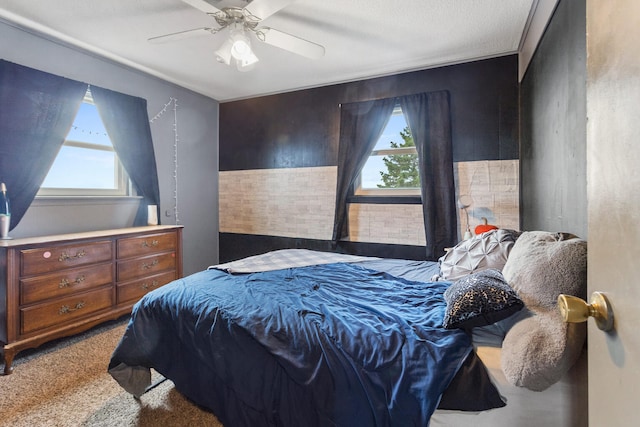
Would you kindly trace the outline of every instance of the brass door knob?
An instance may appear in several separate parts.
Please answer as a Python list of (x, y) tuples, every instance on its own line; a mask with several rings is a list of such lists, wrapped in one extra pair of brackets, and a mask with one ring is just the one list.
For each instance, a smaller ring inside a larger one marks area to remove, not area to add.
[(611, 306), (606, 296), (600, 292), (595, 292), (591, 295), (590, 304), (580, 298), (568, 295), (560, 294), (558, 297), (558, 307), (562, 317), (565, 322), (574, 323), (585, 322), (589, 317), (593, 317), (599, 329), (606, 331), (610, 331), (613, 327), (614, 322), (613, 313)]

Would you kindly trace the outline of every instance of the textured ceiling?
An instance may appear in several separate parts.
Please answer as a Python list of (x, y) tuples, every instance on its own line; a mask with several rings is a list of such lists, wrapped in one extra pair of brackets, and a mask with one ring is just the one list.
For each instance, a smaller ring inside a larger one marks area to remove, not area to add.
[[(252, 71), (240, 72), (215, 60), (213, 53), (226, 38), (222, 33), (184, 39), (162, 44), (148, 43), (149, 38), (196, 28), (217, 26), (214, 19), (180, 0), (0, 0), (0, 17), (21, 27), (33, 30), (120, 62), (221, 101), (238, 99), (360, 79), (514, 53), (518, 51), (531, 12), (537, 0), (297, 0), (260, 23), (323, 45), (327, 51), (321, 59), (312, 60), (257, 41), (252, 44), (260, 61)], [(248, 5), (242, 0), (207, 0), (217, 8)]]

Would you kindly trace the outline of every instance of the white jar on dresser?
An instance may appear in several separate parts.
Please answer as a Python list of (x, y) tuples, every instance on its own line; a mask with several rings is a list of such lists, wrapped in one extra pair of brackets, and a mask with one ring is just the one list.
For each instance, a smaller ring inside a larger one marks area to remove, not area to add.
[(13, 358), (20, 351), (38, 346), (48, 341), (81, 332), (105, 321), (115, 319), (130, 312), (134, 304), (148, 292), (182, 276), (182, 226), (149, 226), (0, 241), (0, 336), (5, 364), (4, 374), (11, 374)]

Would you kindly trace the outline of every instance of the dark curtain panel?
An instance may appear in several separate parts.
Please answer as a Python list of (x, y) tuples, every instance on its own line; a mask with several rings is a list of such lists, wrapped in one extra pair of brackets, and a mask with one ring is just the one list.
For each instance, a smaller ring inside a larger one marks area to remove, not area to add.
[(437, 92), (424, 93), (400, 97), (399, 102), (411, 131), (418, 153), (422, 200), (426, 239), (426, 259), (434, 260), (444, 254), (444, 249), (455, 245), (457, 238), (457, 225), (453, 163), (449, 94), (446, 90)]
[(71, 127), (87, 88), (86, 84), (5, 61), (0, 59), (0, 182), (5, 182), (11, 203), (11, 220), (10, 229), (15, 228), (34, 199)]
[[(134, 222), (134, 226), (147, 225), (147, 205), (151, 204), (159, 206), (159, 188), (157, 170), (148, 116), (146, 100), (95, 86), (90, 86), (94, 102), (103, 121), (108, 134), (120, 159), (139, 195), (143, 197)], [(162, 216), (158, 215), (159, 221)]]
[(339, 240), (348, 236), (348, 209), (347, 198), (360, 170), (364, 165), (386, 125), (397, 102), (394, 98), (378, 100), (346, 104), (342, 104), (341, 113), (337, 181), (336, 204), (333, 235), (332, 239), (334, 244)]

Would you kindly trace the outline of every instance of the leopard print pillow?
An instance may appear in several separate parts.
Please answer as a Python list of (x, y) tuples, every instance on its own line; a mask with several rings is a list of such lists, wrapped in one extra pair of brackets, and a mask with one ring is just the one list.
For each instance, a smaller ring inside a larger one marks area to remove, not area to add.
[(447, 329), (461, 328), (468, 329), (479, 326), (486, 326), (508, 317), (523, 308), (523, 302), (505, 280), (501, 272), (496, 269), (487, 269), (466, 276), (452, 284), (444, 293), (444, 297), (447, 304), (443, 325)]

